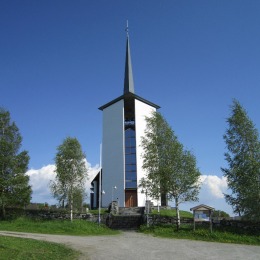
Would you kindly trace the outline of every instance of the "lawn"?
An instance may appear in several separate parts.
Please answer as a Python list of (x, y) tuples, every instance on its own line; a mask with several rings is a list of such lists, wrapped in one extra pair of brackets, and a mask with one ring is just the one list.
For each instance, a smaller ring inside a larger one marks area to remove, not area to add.
[[(148, 227), (145, 225), (141, 226), (140, 231), (144, 233), (151, 234), (162, 237), (186, 239), (208, 241), (215, 242), (232, 243), (243, 244), (256, 245), (260, 245), (260, 235), (258, 231), (252, 232), (252, 231), (240, 228), (226, 227), (213, 227), (213, 232), (211, 233), (208, 227), (205, 227), (205, 225), (197, 226), (195, 231), (193, 231), (193, 224), (182, 224), (178, 232), (175, 224), (162, 224)], [(151, 215), (158, 215), (168, 217), (176, 217), (176, 210), (172, 209), (166, 209), (159, 212), (158, 213), (156, 209), (152, 211)], [(188, 218), (192, 219), (193, 217), (192, 213), (185, 211), (180, 211), (180, 218)]]
[(0, 221), (0, 230), (5, 231), (27, 232), (34, 233), (53, 234), (66, 235), (77, 235), (81, 236), (98, 235), (109, 235), (118, 234), (119, 231), (112, 230), (103, 225), (99, 225), (95, 223), (84, 220), (74, 220), (71, 222), (68, 220), (34, 220), (21, 217), (17, 219), (10, 221)]
[(0, 236), (0, 259), (25, 260), (31, 259), (44, 260), (53, 260), (51, 259), (60, 260), (69, 260), (78, 259), (80, 253), (69, 248), (63, 245), (53, 243), (21, 238), (11, 237)]
[[(153, 210), (151, 214), (153, 215), (157, 215), (171, 217), (176, 217), (176, 210), (174, 209), (162, 209), (158, 212), (157, 210)], [(183, 218), (193, 218), (193, 214), (191, 212), (185, 211), (180, 210), (180, 217)]]
[[(93, 209), (95, 210), (89, 210), (89, 213), (97, 215), (99, 214), (99, 210), (97, 209)], [(108, 213), (108, 210), (105, 208), (101, 208), (100, 211), (101, 216), (102, 215)]]
[(202, 227), (196, 227), (196, 231), (193, 231), (193, 225), (189, 225), (185, 224), (181, 225), (181, 227), (179, 231), (176, 230), (176, 225), (166, 224), (164, 225), (159, 225), (150, 227), (146, 227), (145, 225), (141, 226), (140, 231), (147, 234), (152, 234), (155, 236), (171, 238), (186, 239), (207, 241), (214, 242), (232, 243), (254, 245), (260, 245), (260, 238), (259, 234), (253, 234), (245, 230), (233, 229), (229, 227), (222, 228), (218, 227), (219, 228), (214, 227), (212, 234), (209, 230), (209, 228), (201, 226)]
[[(68, 220), (35, 220), (22, 217), (11, 221), (0, 221), (0, 230), (5, 231), (11, 231), (35, 233), (49, 234), (70, 235), (84, 236), (95, 235), (114, 235), (119, 233), (119, 231), (115, 231), (108, 228), (106, 226), (84, 220), (75, 220), (72, 222)], [(79, 254), (79, 253), (67, 247), (58, 244), (27, 239), (0, 236), (0, 259), (18, 259), (20, 260), (35, 259), (39, 260), (44, 259), (77, 259)]]

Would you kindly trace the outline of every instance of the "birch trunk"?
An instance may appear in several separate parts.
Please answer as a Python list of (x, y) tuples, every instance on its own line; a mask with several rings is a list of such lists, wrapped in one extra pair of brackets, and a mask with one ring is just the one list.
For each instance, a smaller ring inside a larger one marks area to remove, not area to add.
[(180, 224), (180, 216), (179, 207), (179, 203), (178, 198), (175, 198), (176, 213), (177, 220), (176, 224), (177, 228), (177, 230), (179, 230)]

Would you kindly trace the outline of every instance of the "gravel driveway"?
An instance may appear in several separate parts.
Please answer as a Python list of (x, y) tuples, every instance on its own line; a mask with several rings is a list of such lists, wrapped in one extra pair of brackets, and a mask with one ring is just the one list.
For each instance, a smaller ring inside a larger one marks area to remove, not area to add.
[(260, 258), (260, 246), (254, 246), (230, 244), (187, 240), (173, 239), (167, 239), (155, 237), (135, 232), (123, 232), (119, 235), (109, 236), (88, 236), (84, 237), (76, 236), (38, 234), (15, 232), (0, 231), (0, 235), (14, 236), (61, 243), (81, 252), (82, 254), (80, 259), (100, 259), (113, 260), (117, 259), (132, 260), (144, 260), (167, 259), (183, 260), (196, 259), (201, 260), (222, 259), (220, 260), (228, 259), (232, 260), (243, 259), (243, 260), (250, 259), (255, 260)]

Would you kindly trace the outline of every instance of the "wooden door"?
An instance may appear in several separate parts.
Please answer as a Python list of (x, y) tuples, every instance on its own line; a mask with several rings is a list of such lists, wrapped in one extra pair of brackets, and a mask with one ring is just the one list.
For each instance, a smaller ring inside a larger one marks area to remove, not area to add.
[(137, 191), (135, 190), (126, 190), (125, 193), (125, 207), (137, 207)]

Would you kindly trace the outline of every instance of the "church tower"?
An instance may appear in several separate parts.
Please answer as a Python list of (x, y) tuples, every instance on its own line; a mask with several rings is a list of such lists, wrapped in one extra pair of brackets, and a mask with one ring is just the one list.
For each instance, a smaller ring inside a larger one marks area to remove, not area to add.
[(145, 133), (146, 124), (145, 117), (149, 117), (153, 111), (159, 108), (159, 106), (135, 94), (132, 68), (130, 50), (129, 36), (127, 31), (125, 65), (124, 86), (123, 95), (122, 95), (99, 108), (103, 113), (102, 162), (102, 190), (106, 191), (102, 196), (102, 207), (106, 207), (110, 204), (112, 200), (118, 201), (120, 207), (126, 207), (145, 206), (145, 195), (138, 186), (141, 178), (146, 176), (142, 168), (143, 161), (141, 156), (142, 152), (141, 142), (141, 138)]

